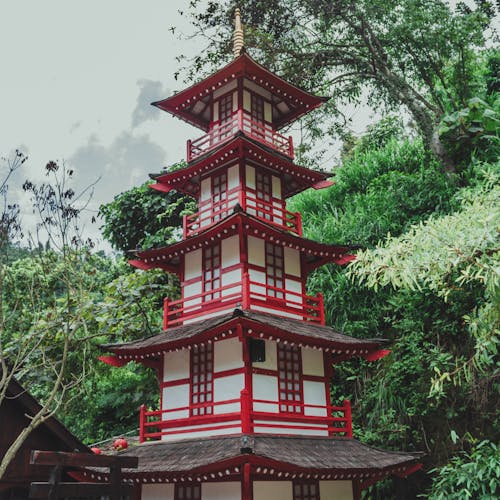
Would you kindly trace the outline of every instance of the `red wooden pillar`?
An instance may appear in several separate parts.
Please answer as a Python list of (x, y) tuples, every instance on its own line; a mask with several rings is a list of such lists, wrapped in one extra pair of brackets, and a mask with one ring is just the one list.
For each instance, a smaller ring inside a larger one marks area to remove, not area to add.
[(145, 431), (145, 425), (144, 425), (146, 420), (145, 416), (146, 406), (141, 404), (140, 409), (140, 417), (139, 438), (139, 442), (142, 443), (145, 441), (145, 435), (144, 437)]
[(251, 400), (250, 393), (247, 389), (243, 389), (240, 394), (241, 402), (241, 411), (242, 429), (242, 433), (247, 434), (252, 432), (251, 411)]
[(344, 408), (344, 415), (346, 427), (346, 436), (350, 438), (354, 437), (353, 436), (352, 427), (352, 418), (351, 405), (349, 400), (344, 400), (343, 404)]
[(251, 478), (251, 467), (250, 463), (245, 463), (243, 469), (243, 473), (242, 496), (242, 500), (253, 500), (253, 488)]

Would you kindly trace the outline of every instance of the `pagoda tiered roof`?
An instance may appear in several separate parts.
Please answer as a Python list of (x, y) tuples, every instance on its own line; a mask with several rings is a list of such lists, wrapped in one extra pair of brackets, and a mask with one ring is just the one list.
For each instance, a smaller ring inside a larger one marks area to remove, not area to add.
[(199, 196), (201, 174), (208, 171), (214, 171), (219, 168), (238, 158), (243, 158), (256, 161), (270, 170), (274, 171), (283, 178), (283, 197), (287, 198), (311, 187), (318, 189), (330, 186), (334, 183), (327, 179), (333, 174), (309, 169), (295, 164), (291, 159), (283, 155), (276, 154), (273, 150), (258, 142), (247, 137), (241, 131), (227, 141), (222, 143), (204, 156), (191, 163), (186, 167), (175, 171), (157, 174), (150, 174), (151, 178), (158, 183), (150, 185), (150, 187), (161, 192), (167, 192), (174, 190), (193, 197)]
[(129, 263), (140, 269), (145, 270), (155, 268), (160, 268), (173, 273), (179, 273), (182, 265), (182, 254), (210, 244), (214, 241), (223, 238), (227, 238), (244, 230), (248, 235), (263, 238), (277, 245), (293, 248), (300, 251), (304, 256), (307, 273), (318, 267), (332, 262), (341, 265), (351, 262), (355, 257), (351, 252), (360, 247), (353, 245), (335, 245), (320, 243), (300, 237), (271, 225), (256, 217), (248, 214), (237, 209), (236, 211), (208, 229), (200, 232), (193, 236), (168, 246), (144, 250), (138, 250), (130, 251), (138, 258), (129, 260)]
[[(121, 454), (139, 457), (139, 469), (123, 469), (123, 478), (139, 483), (148, 482), (206, 481), (211, 478), (233, 480), (240, 477), (245, 464), (250, 464), (254, 480), (273, 479), (289, 480), (297, 478), (331, 480), (360, 480), (365, 487), (390, 475), (405, 477), (422, 467), (417, 461), (423, 453), (385, 451), (363, 444), (353, 438), (340, 438), (305, 436), (258, 435), (239, 435), (190, 439), (171, 442), (147, 442), (127, 450)], [(93, 479), (99, 474), (106, 480), (106, 473), (98, 469), (87, 470), (80, 474), (87, 479)]]
[(198, 83), (168, 98), (152, 103), (155, 106), (170, 113), (203, 130), (207, 131), (210, 123), (210, 115), (209, 111), (212, 93), (239, 77), (244, 77), (271, 93), (273, 102), (273, 123), (277, 130), (283, 127), (321, 105), (327, 98), (315, 96), (287, 82), (260, 65), (245, 52), (224, 67)]
[(105, 344), (100, 347), (103, 351), (112, 353), (114, 357), (103, 357), (102, 360), (108, 363), (120, 366), (132, 361), (159, 360), (164, 353), (210, 341), (237, 336), (239, 331), (244, 331), (246, 338), (271, 339), (297, 345), (323, 349), (332, 354), (332, 360), (344, 360), (357, 355), (370, 361), (381, 358), (389, 352), (380, 347), (388, 342), (384, 339), (358, 339), (336, 331), (330, 327), (260, 312), (237, 309), (225, 315), (171, 328), (161, 333), (138, 340), (119, 344)]

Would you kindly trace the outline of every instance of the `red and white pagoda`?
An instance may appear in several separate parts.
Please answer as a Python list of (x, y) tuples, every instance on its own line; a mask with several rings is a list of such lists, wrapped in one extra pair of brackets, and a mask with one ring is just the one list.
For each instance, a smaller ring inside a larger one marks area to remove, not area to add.
[(278, 133), (281, 128), (322, 104), (323, 100), (288, 83), (258, 64), (242, 50), (242, 34), (237, 13), (234, 61), (197, 84), (154, 105), (204, 130), (204, 136), (187, 142), (187, 166), (181, 170), (157, 175), (152, 188), (166, 192), (173, 189), (198, 199), (198, 213), (184, 218), (183, 240), (166, 247), (137, 251), (132, 264), (141, 269), (159, 268), (181, 277), (181, 299), (164, 301), (164, 332), (138, 341), (104, 346), (109, 355), (101, 359), (118, 367), (133, 360), (157, 370), (160, 388), (160, 410), (140, 409), (140, 445), (126, 452), (139, 457), (139, 468), (124, 475), (138, 485), (138, 498), (174, 500), (243, 499), (306, 500), (357, 499), (362, 489), (390, 475), (405, 476), (418, 469), (417, 454), (389, 452), (371, 448), (353, 439), (350, 401), (336, 402), (330, 398), (330, 381), (335, 364), (355, 356), (373, 361), (387, 354), (380, 339), (355, 339), (325, 326), (322, 296), (307, 296), (305, 284), (310, 271), (327, 263), (345, 264), (353, 259), (351, 246), (321, 244), (302, 237), (301, 214), (287, 211), (286, 198), (311, 187), (318, 189), (331, 185), (326, 174), (295, 165), (292, 139)]

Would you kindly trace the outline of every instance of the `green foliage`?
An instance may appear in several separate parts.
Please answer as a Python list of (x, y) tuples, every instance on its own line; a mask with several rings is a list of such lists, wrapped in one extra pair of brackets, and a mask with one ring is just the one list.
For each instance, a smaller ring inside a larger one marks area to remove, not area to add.
[(497, 498), (500, 493), (500, 450), (495, 443), (485, 440), (474, 446), (470, 453), (465, 452), (451, 459), (450, 463), (435, 471), (437, 475), (428, 498), (435, 500), (450, 500), (479, 499), (484, 500)]
[[(473, 8), (461, 4), (456, 10), (447, 2), (439, 0), (387, 0), (375, 2), (367, 0), (353, 2), (344, 0), (248, 0), (241, 15), (245, 26), (246, 46), (252, 56), (294, 84), (319, 94), (332, 97), (326, 105), (303, 119), (301, 130), (307, 142), (324, 138), (325, 134), (342, 137), (345, 133), (346, 121), (341, 106), (366, 100), (374, 108), (387, 110), (403, 108), (410, 114), (426, 145), (443, 162), (448, 172), (454, 172), (454, 167), (435, 131), (442, 115), (456, 112), (464, 108), (468, 100), (477, 96), (476, 52), (484, 47), (487, 29), (495, 15), (495, 7), (489, 2), (476, 2)], [(188, 79), (198, 79), (202, 71), (209, 71), (226, 59), (229, 53), (234, 9), (241, 6), (236, 0), (202, 2), (195, 0), (190, 3), (189, 14), (198, 36), (210, 40), (207, 50), (189, 62)]]
[(182, 226), (182, 215), (189, 213), (193, 210), (194, 206), (192, 201), (174, 191), (165, 194), (157, 192), (149, 187), (150, 182), (116, 196), (113, 201), (100, 207), (100, 214), (104, 220), (102, 231), (103, 235), (116, 249), (124, 251), (155, 246), (163, 246), (179, 238), (179, 230)]

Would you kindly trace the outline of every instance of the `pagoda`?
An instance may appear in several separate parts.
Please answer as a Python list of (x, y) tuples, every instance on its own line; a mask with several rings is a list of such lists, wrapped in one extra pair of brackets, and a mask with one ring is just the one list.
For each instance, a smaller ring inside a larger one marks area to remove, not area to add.
[[(281, 135), (278, 130), (321, 105), (325, 101), (286, 82), (253, 60), (243, 49), (243, 35), (237, 10), (233, 61), (204, 80), (154, 105), (202, 129), (205, 135), (187, 142), (187, 167), (155, 176), (152, 188), (162, 192), (174, 190), (197, 199), (199, 211), (184, 218), (183, 240), (165, 247), (136, 251), (131, 264), (142, 270), (158, 268), (180, 276), (181, 299), (165, 299), (162, 333), (133, 342), (102, 346), (108, 354), (100, 359), (117, 367), (134, 360), (157, 370), (161, 401), (158, 411), (140, 407), (140, 444), (125, 452), (139, 457), (139, 468), (124, 472), (125, 478), (137, 485), (137, 498), (180, 500), (236, 499), (251, 500), (295, 500), (358, 499), (363, 489), (390, 475), (404, 477), (419, 469), (418, 454), (382, 451), (363, 444), (353, 438), (350, 402), (331, 401), (330, 382), (335, 365), (354, 356), (374, 361), (388, 354), (381, 339), (356, 339), (326, 327), (322, 295), (306, 295), (306, 278), (314, 268), (331, 262), (341, 266), (354, 259), (352, 246), (324, 244), (303, 238), (301, 215), (287, 210), (285, 199), (310, 187), (318, 189), (332, 185), (327, 174), (295, 165), (292, 138)], [(85, 471), (85, 480), (107, 479), (103, 473)]]

